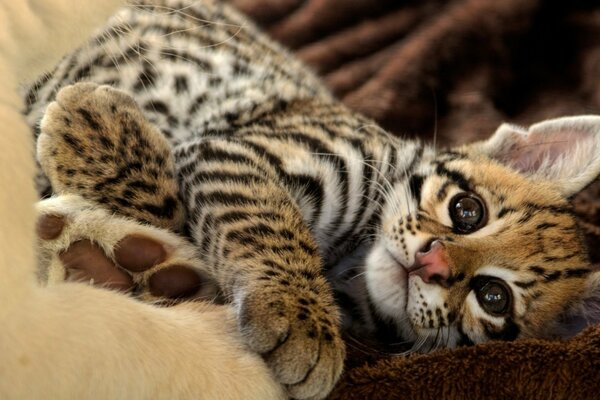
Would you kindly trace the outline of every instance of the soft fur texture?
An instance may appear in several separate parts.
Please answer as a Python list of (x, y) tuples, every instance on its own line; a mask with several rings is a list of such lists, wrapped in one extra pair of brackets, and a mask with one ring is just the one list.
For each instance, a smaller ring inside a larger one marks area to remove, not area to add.
[[(376, 8), (372, 1), (306, 0), (231, 0), (261, 22), (277, 39), (297, 49), (297, 54), (322, 74), (331, 90), (352, 107), (374, 118), (393, 132), (404, 132), (408, 129), (419, 137), (429, 137), (436, 131), (439, 144), (464, 143), (484, 138), (504, 120), (526, 125), (540, 120), (563, 115), (600, 112), (598, 84), (598, 34), (600, 27), (598, 3), (593, 1), (557, 2), (530, 0), (503, 1), (471, 0), (404, 2), (381, 1)], [(334, 394), (335, 398), (424, 398), (440, 397), (461, 399), (474, 397), (473, 392), (489, 398), (546, 398), (549, 392), (556, 398), (593, 399), (599, 387), (595, 378), (599, 328), (591, 328), (571, 342), (529, 341), (487, 345), (406, 359), (378, 354), (379, 362), (357, 367), (373, 360), (360, 351), (352, 353), (348, 374)], [(599, 181), (592, 186), (575, 197), (574, 204), (579, 223), (586, 235), (594, 263), (600, 260)], [(551, 354), (559, 355), (561, 362), (548, 361)], [(496, 362), (488, 362), (491, 352), (499, 356)], [(465, 371), (473, 371), (471, 381)], [(500, 361), (515, 360), (515, 364)]]
[(37, 198), (33, 186), (33, 165), (31, 136), (19, 112), (23, 106), (16, 91), (17, 83), (36, 75), (53, 64), (66, 51), (74, 47), (89, 34), (92, 27), (101, 24), (114, 10), (119, 1), (53, 1), (3, 2), (0, 15), (4, 31), (0, 37), (1, 104), (0, 113), (3, 133), (0, 137), (2, 167), (0, 177), (3, 188), (0, 198), (1, 238), (0, 283), (0, 351), (2, 358), (0, 369), (0, 397), (7, 399), (42, 398), (199, 398), (279, 398), (283, 395), (261, 361), (243, 348), (229, 309), (212, 306), (183, 305), (168, 309), (155, 308), (118, 294), (84, 285), (71, 284), (42, 288), (37, 285), (35, 274), (34, 228), (35, 216), (33, 205)]
[[(2, 253), (5, 254), (9, 254), (7, 253)], [(46, 393), (45, 393), (46, 395), (48, 394)], [(5, 204), (4, 202), (3, 204)], [(10, 365), (10, 364), (9, 363), (9, 365)]]

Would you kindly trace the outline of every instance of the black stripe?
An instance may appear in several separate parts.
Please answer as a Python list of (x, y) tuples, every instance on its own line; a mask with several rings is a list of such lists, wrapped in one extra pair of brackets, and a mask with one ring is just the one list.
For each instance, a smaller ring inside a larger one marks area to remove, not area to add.
[(409, 187), (412, 195), (416, 200), (418, 205), (421, 203), (421, 194), (422, 186), (424, 181), (424, 177), (421, 175), (413, 174), (409, 179)]
[(310, 202), (313, 206), (313, 212), (310, 221), (307, 221), (307, 225), (311, 227), (315, 227), (321, 214), (324, 197), (324, 191), (321, 183), (318, 179), (308, 175), (292, 174), (285, 174), (283, 177), (284, 183), (288, 188), (293, 190), (302, 191), (301, 196), (310, 200)]
[(194, 203), (195, 207), (200, 207), (208, 204), (231, 205), (260, 205), (262, 202), (255, 197), (250, 197), (241, 193), (230, 193), (218, 191), (204, 192), (199, 190), (194, 197)]
[(190, 178), (190, 184), (193, 185), (202, 182), (211, 182), (215, 181), (223, 183), (228, 182), (235, 182), (247, 185), (264, 183), (268, 181), (262, 176), (251, 173), (237, 173), (218, 171), (199, 171)]
[(141, 204), (141, 208), (146, 211), (162, 219), (167, 219), (172, 218), (174, 214), (178, 207), (177, 201), (172, 196), (168, 196), (163, 199), (162, 205), (157, 205), (146, 203)]
[(169, 109), (168, 105), (164, 102), (159, 100), (151, 100), (144, 105), (144, 109), (151, 112), (154, 112), (166, 115), (169, 115)]
[(537, 282), (534, 280), (532, 280), (530, 281), (523, 282), (519, 281), (515, 281), (514, 284), (519, 287), (525, 289), (527, 289), (536, 285)]
[(578, 277), (583, 277), (592, 272), (590, 268), (570, 268), (565, 270), (564, 269), (564, 274), (565, 278)]
[[(376, 200), (371, 194), (374, 180), (375, 166), (371, 165), (371, 154), (364, 155), (366, 154), (360, 145), (359, 148), (364, 165), (362, 167), (361, 191), (362, 195), (357, 209), (352, 215), (353, 218), (348, 228), (344, 232), (340, 234), (336, 241), (332, 244), (331, 248), (338, 248), (347, 241), (352, 235), (354, 233), (362, 228), (359, 224), (369, 208), (371, 202), (375, 202)], [(376, 190), (376, 197), (380, 190)]]
[(444, 176), (450, 179), (456, 183), (463, 191), (472, 191), (472, 186), (469, 181), (460, 171), (450, 170), (445, 167), (444, 163), (438, 162), (436, 168), (436, 173), (439, 175)]
[(558, 226), (558, 224), (554, 223), (541, 223), (537, 225), (535, 229), (540, 230), (541, 230)]
[(503, 207), (498, 213), (497, 218), (501, 218), (505, 216), (506, 214), (511, 213), (517, 212), (517, 210), (513, 208), (507, 207)]

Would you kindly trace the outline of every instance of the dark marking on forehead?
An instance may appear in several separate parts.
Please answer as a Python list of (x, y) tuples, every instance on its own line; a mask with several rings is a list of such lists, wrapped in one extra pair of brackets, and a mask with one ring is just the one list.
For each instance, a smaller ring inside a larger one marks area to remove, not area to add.
[(460, 172), (455, 170), (450, 170), (445, 167), (444, 163), (440, 162), (437, 163), (436, 172), (439, 175), (444, 176), (450, 179), (456, 183), (462, 190), (467, 191), (472, 191), (472, 186), (468, 179)]
[(548, 272), (545, 268), (537, 266), (530, 266), (529, 269), (530, 271), (535, 273), (535, 274), (540, 276), (545, 282), (550, 282), (556, 280), (561, 276), (561, 272), (559, 271), (552, 271)]
[(447, 188), (454, 183), (451, 181), (445, 181), (440, 188), (437, 193), (437, 197), (438, 201), (442, 201), (446, 196), (447, 192)]
[(523, 282), (519, 281), (515, 281), (514, 284), (519, 287), (525, 289), (527, 289), (533, 286), (538, 282), (534, 280), (532, 280), (530, 281)]

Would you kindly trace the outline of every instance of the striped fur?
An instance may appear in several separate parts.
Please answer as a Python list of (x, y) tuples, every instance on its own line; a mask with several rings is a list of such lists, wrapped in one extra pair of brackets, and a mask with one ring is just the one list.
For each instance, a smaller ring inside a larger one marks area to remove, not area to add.
[[(53, 72), (25, 91), (27, 118), (35, 134), (43, 112), (62, 87), (83, 80), (119, 88), (134, 98), (115, 103), (119, 109), (134, 102), (143, 112), (131, 114), (139, 126), (152, 126), (161, 131), (173, 149), (182, 204), (187, 216), (186, 231), (197, 246), (199, 257), (218, 283), (223, 295), (237, 306), (239, 324), (251, 347), (263, 354), (291, 395), (298, 397), (325, 396), (339, 375), (345, 350), (339, 334), (340, 317), (330, 285), (339, 292), (337, 298), (346, 300), (350, 329), (367, 335), (390, 328), (420, 349), (518, 337), (551, 336), (557, 332), (560, 317), (587, 292), (592, 272), (567, 199), (568, 162), (560, 181), (519, 169), (501, 131), (488, 142), (440, 153), (420, 143), (393, 137), (368, 120), (340, 105), (308, 70), (260, 33), (253, 25), (221, 2), (205, 0), (200, 3), (169, 0), (142, 3), (122, 10), (89, 44), (66, 57)], [(104, 185), (101, 203), (121, 213), (145, 221), (160, 220), (165, 197), (154, 191), (156, 202), (140, 202), (132, 185)], [(486, 225), (470, 235), (459, 232), (448, 215), (449, 199), (460, 192), (475, 192), (482, 198), (489, 213)], [(444, 244), (451, 273), (444, 284), (426, 282), (405, 270), (415, 263), (415, 255), (435, 239)], [(473, 294), (479, 281), (490, 276), (505, 282), (515, 298), (510, 312), (502, 317), (486, 314)], [(86, 126), (100, 133), (105, 126), (94, 129), (99, 111), (92, 105), (80, 112)], [(582, 185), (599, 174), (600, 167), (595, 159), (587, 163)], [(140, 187), (162, 186), (164, 181), (151, 174), (142, 174)], [(589, 141), (596, 144), (600, 123), (593, 118), (584, 123), (595, 134)], [(50, 192), (43, 174), (37, 179), (41, 192)], [(167, 218), (164, 227), (182, 228)], [(532, 163), (547, 167), (551, 162)]]

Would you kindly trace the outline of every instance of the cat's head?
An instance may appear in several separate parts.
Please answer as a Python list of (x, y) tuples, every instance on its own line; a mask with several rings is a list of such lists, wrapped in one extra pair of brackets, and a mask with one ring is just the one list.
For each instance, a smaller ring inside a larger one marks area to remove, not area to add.
[(588, 319), (600, 321), (600, 273), (591, 267), (568, 199), (600, 175), (600, 116), (578, 116), (545, 121), (524, 129), (511, 125), (502, 125), (489, 140), (437, 154), (426, 150), (419, 165), (409, 177), (399, 176), (392, 182), (382, 214), (382, 229), (366, 261), (366, 281), (372, 304), (380, 317), (394, 322), (405, 339), (451, 346), (462, 343), (477, 343), (493, 339), (511, 340), (520, 337), (546, 337), (564, 334), (567, 325)]

